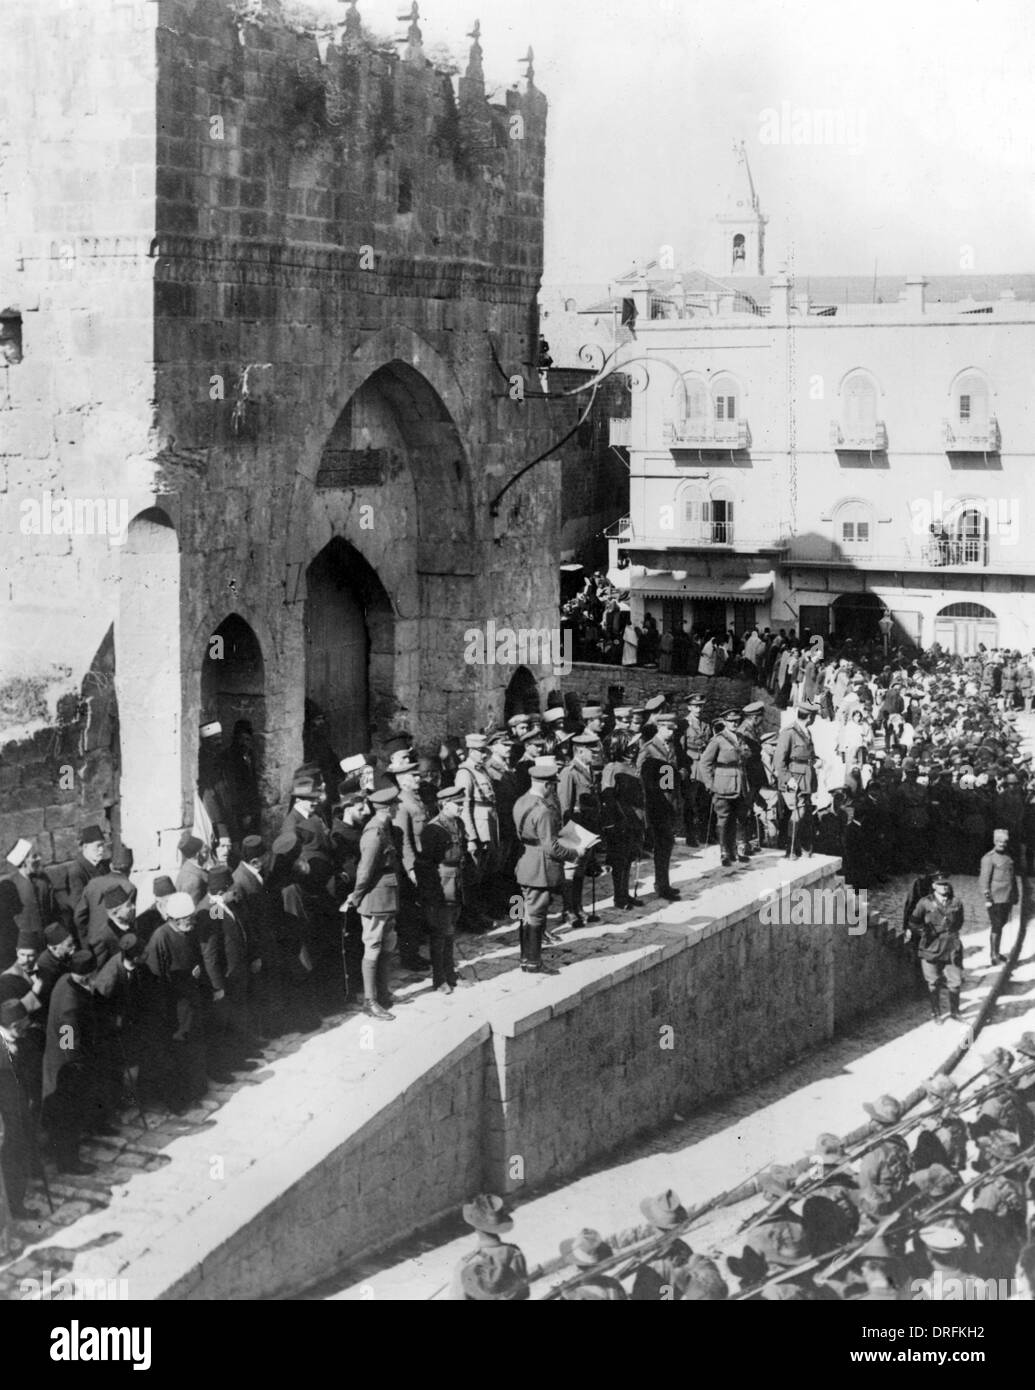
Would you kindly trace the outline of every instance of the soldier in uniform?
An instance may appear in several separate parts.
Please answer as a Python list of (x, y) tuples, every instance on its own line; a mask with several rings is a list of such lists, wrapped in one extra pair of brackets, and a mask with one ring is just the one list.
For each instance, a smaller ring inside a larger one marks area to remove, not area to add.
[(429, 964), (419, 953), (420, 942), (427, 925), (423, 908), (423, 900), (429, 877), (422, 849), (422, 836), (429, 817), (420, 793), (419, 763), (407, 752), (390, 760), (388, 774), (395, 782), (400, 794), (395, 807), (394, 827), (403, 870), (399, 880), (399, 912), (396, 926), (401, 964), (406, 969), (418, 973), (428, 970)]
[(543, 746), (543, 752), (545, 756), (553, 756), (555, 749), (555, 743), (558, 735), (564, 732), (563, 725), (565, 718), (565, 712), (562, 706), (549, 707), (544, 713), (541, 722), (541, 734)]
[(785, 857), (801, 857), (803, 843), (811, 856), (813, 846), (812, 797), (818, 786), (816, 767), (817, 758), (810, 731), (817, 712), (812, 702), (800, 702), (796, 708), (796, 721), (780, 731), (774, 756), (774, 767), (780, 792), (790, 813), (789, 840)]
[(581, 709), (581, 718), (583, 726), (582, 732), (595, 736), (602, 743), (604, 739), (607, 726), (607, 717), (603, 708), (598, 703), (588, 703)]
[(1010, 835), (1006, 828), (993, 831), (993, 848), (983, 856), (980, 863), (979, 886), (984, 898), (990, 929), (990, 965), (1003, 964), (1006, 960), (1000, 949), (1002, 932), (1019, 897), (1017, 873), (1014, 860), (1008, 851)]
[[(562, 827), (573, 820), (595, 835), (601, 835), (602, 823), (599, 782), (602, 765), (602, 746), (598, 736), (588, 731), (575, 737), (573, 761), (561, 770), (558, 781), (558, 801), (560, 806)], [(578, 929), (584, 925), (582, 897), (586, 872), (593, 872), (593, 867), (584, 859), (578, 863), (565, 866), (563, 921)]]
[(700, 761), (711, 738), (711, 729), (703, 718), (703, 710), (706, 702), (703, 696), (693, 695), (687, 702), (689, 707), (681, 737), (683, 755), (683, 773), (684, 825), (687, 847), (706, 845), (709, 814), (709, 798), (700, 774)]
[(682, 819), (682, 807), (675, 750), (675, 717), (670, 714), (656, 714), (653, 720), (653, 734), (640, 750), (637, 761), (637, 769), (643, 782), (646, 822), (652, 837), (656, 893), (672, 902), (682, 896), (670, 883), (670, 861), (675, 842), (675, 832)]
[(738, 730), (741, 716), (739, 710), (729, 710), (723, 715), (721, 727), (708, 744), (701, 759), (700, 772), (703, 784), (712, 795), (715, 809), (717, 835), (722, 867), (733, 865), (734, 859), (744, 863), (748, 862), (747, 843), (749, 832), (748, 782), (746, 769), (747, 751), (739, 737)]
[(513, 813), (517, 835), (524, 849), (515, 870), (523, 899), (523, 916), (520, 931), (520, 964), (523, 971), (536, 973), (544, 969), (541, 958), (542, 939), (546, 928), (551, 893), (562, 891), (564, 882), (564, 864), (578, 862), (580, 854), (557, 841), (562, 826), (559, 807), (551, 794), (560, 775), (556, 760), (544, 758), (533, 765), (530, 771), (531, 781), (529, 791), (516, 802)]
[(763, 719), (765, 707), (764, 702), (756, 701), (745, 706), (742, 711), (738, 735), (746, 751), (745, 769), (747, 777), (747, 792), (748, 800), (746, 852), (750, 855), (754, 852), (751, 844), (752, 836), (758, 835), (758, 849), (764, 848), (764, 831), (759, 828), (758, 820), (761, 813), (760, 793), (769, 787), (769, 777), (763, 755)]
[(642, 782), (631, 766), (632, 750), (626, 739), (612, 739), (610, 759), (601, 772), (601, 797), (602, 827), (605, 851), (612, 873), (615, 908), (629, 909), (635, 904), (629, 893), (630, 866), (641, 857), (644, 837), (644, 795)]
[(918, 953), (924, 978), (928, 988), (932, 1017), (936, 1023), (941, 1021), (939, 990), (944, 978), (948, 994), (950, 1017), (959, 1018), (960, 993), (963, 981), (961, 934), (964, 914), (962, 903), (955, 899), (951, 883), (942, 875), (933, 880), (931, 895), (920, 900), (910, 918), (910, 931), (919, 933), (920, 941)]
[(492, 781), (496, 805), (499, 836), (499, 843), (490, 868), (490, 876), (487, 891), (494, 916), (506, 917), (509, 904), (517, 891), (513, 872), (519, 851), (514, 831), (513, 810), (519, 795), (519, 778), (512, 761), (514, 742), (508, 730), (494, 730), (487, 736), (490, 750), (486, 770)]
[(387, 787), (373, 792), (369, 799), (375, 813), (363, 831), (355, 885), (346, 900), (346, 906), (355, 907), (361, 916), (364, 948), (362, 971), (364, 990), (364, 1012), (374, 1018), (390, 1022), (395, 1017), (381, 1001), (391, 1002), (392, 997), (388, 989), (388, 956), (395, 947), (396, 939), (395, 925), (398, 909), (398, 876), (400, 872), (399, 858), (392, 833), (392, 818), (399, 795), (397, 787)]
[(453, 785), (437, 792), (438, 814), (428, 821), (422, 836), (423, 854), (429, 873), (429, 880), (423, 892), (431, 937), (432, 987), (442, 993), (450, 995), (458, 984), (453, 954), (454, 940), (462, 903), (462, 867), (465, 849), (465, 834), (462, 819), (463, 789)]
[(468, 908), (475, 920), (485, 929), (493, 924), (493, 919), (489, 914), (486, 893), (486, 879), (499, 844), (499, 826), (493, 781), (486, 768), (488, 741), (486, 735), (477, 733), (465, 736), (466, 755), (456, 772), (454, 783), (464, 790), (462, 816), (466, 835), (470, 874), (465, 886), (468, 891)]
[(611, 732), (604, 741), (605, 745), (605, 756), (610, 756), (610, 747), (613, 740), (618, 739), (628, 743), (631, 739), (632, 733), (632, 707), (628, 706), (615, 707), (613, 714), (613, 726)]
[(492, 1194), (480, 1194), (462, 1208), (463, 1220), (478, 1233), (478, 1247), (462, 1258), (454, 1274), (448, 1296), (449, 1301), (523, 1301), (529, 1298), (528, 1272), (525, 1258), (520, 1248), (502, 1240), (513, 1228), (513, 1217), (502, 1198)]

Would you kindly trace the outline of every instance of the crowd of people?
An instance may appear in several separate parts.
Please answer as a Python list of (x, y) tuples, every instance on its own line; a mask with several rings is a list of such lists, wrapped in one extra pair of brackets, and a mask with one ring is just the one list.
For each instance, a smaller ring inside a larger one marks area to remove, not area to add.
[[(985, 1057), (983, 1069), (960, 1085), (941, 1072), (923, 1083), (923, 1098), (912, 1112), (890, 1094), (865, 1104), (866, 1124), (848, 1143), (832, 1133), (819, 1134), (811, 1153), (793, 1166), (772, 1166), (751, 1183), (689, 1211), (672, 1189), (641, 1201), (642, 1223), (607, 1237), (587, 1227), (559, 1243), (561, 1273), (539, 1297), (569, 1301), (892, 1301), (1033, 1300), (1035, 1289), (1035, 1033), (1024, 1032), (1014, 1054), (1000, 1047)], [(520, 1246), (508, 1240), (515, 1220), (504, 1198), (482, 1193), (463, 1207), (463, 1219), (477, 1234), (477, 1245), (460, 1260), (447, 1297), (456, 1301), (522, 1301), (531, 1298), (529, 1267)], [(766, 1204), (741, 1222), (737, 1235), (696, 1250), (694, 1234), (724, 1200), (756, 1200), (761, 1193)]]
[(127, 1098), (184, 1113), (215, 1083), (256, 1066), (266, 1041), (287, 1031), (310, 1031), (351, 1000), (378, 1021), (393, 1021), (390, 969), (396, 963), (447, 996), (465, 983), (454, 960), (455, 933), (518, 923), (521, 970), (553, 973), (543, 951), (587, 919), (606, 868), (614, 909), (627, 912), (640, 899), (640, 862), (653, 858), (653, 893), (675, 901), (670, 865), (677, 836), (699, 850), (715, 839), (721, 866), (735, 869), (763, 848), (782, 847), (785, 854), (840, 853), (848, 882), (859, 888), (900, 868), (918, 875), (906, 925), (916, 933), (936, 1015), (942, 985), (954, 1013), (959, 989), (951, 893), (936, 881), (944, 868), (981, 874), (989, 909), (991, 959), (998, 960), (1002, 923), (1016, 892), (1014, 864), (1030, 871), (1035, 840), (1035, 790), (1001, 677), (1007, 663), (928, 656), (867, 666), (812, 645), (795, 665), (759, 658), (757, 673), (794, 706), (794, 718), (778, 731), (764, 699), (723, 711), (702, 695), (656, 694), (639, 707), (576, 701), (513, 714), (504, 724), (446, 740), (432, 753), (400, 733), (381, 751), (338, 755), (319, 709), (308, 710), (303, 754), (279, 828), (264, 827), (253, 729), (239, 719), (227, 743), (215, 719), (201, 725), (196, 825), (180, 839), (177, 871), (153, 879), (150, 906), (138, 913), (132, 851), (94, 824), (82, 827), (75, 860), (45, 869), (31, 835), (13, 845), (0, 886), (0, 1099), (8, 1196), (16, 1212), (44, 1144), (63, 1172), (85, 1172), (80, 1143), (108, 1131)]

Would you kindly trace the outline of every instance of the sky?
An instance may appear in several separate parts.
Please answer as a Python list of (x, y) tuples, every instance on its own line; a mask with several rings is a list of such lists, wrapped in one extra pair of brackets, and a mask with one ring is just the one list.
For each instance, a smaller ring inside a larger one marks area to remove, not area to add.
[[(424, 0), (421, 22), (426, 46), (465, 58), (474, 17), (480, 17), (486, 76), (501, 92), (524, 73), (518, 59), (533, 45), (537, 85), (549, 98), (545, 281), (605, 282), (670, 245), (677, 264), (718, 271), (713, 219), (735, 177), (734, 141), (744, 142), (767, 225), (767, 273), (785, 267), (806, 274), (938, 273), (1035, 270), (1035, 4), (1030, 0), (608, 0)], [(378, 34), (403, 35), (401, 0), (359, 0), (363, 21)], [(324, 10), (341, 17), (345, 5), (317, 0)]]

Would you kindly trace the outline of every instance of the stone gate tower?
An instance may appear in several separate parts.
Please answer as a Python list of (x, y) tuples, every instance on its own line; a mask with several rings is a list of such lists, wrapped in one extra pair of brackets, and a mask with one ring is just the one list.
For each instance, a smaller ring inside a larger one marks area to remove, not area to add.
[[(302, 756), (305, 710), (320, 709), (341, 755), (378, 745), (399, 728), (435, 744), (500, 712), (512, 670), (464, 665), (465, 630), (486, 623), (539, 630), (557, 625), (558, 473), (539, 468), (509, 492), (497, 518), (488, 504), (504, 482), (559, 434), (548, 401), (516, 399), (507, 378), (536, 379), (547, 104), (531, 68), (499, 104), (486, 100), (478, 30), (460, 82), (427, 60), (416, 8), (396, 49), (367, 37), (353, 2), (332, 27), (298, 19), (273, 0), (249, 8), (223, 0), (143, 0), (67, 6), (60, 0), (7, 0), (1, 20), (0, 309), (13, 348), (0, 367), (0, 450), (5, 482), (4, 627), (5, 795), (0, 832), (38, 835), (46, 858), (68, 858), (83, 817), (106, 814), (146, 869), (170, 862), (169, 846), (191, 814), (200, 720), (250, 718), (258, 736), (267, 805), (276, 806)], [(42, 501), (83, 501), (82, 525), (22, 527), (23, 507)]]

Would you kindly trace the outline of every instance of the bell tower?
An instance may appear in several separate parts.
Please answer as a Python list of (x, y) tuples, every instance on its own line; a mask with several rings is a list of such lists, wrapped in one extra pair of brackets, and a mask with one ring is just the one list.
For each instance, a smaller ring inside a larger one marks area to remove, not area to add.
[(715, 217), (716, 273), (724, 276), (741, 274), (761, 276), (765, 274), (764, 253), (765, 227), (768, 219), (762, 214), (751, 174), (745, 147), (742, 141), (734, 144), (737, 164), (724, 209)]

